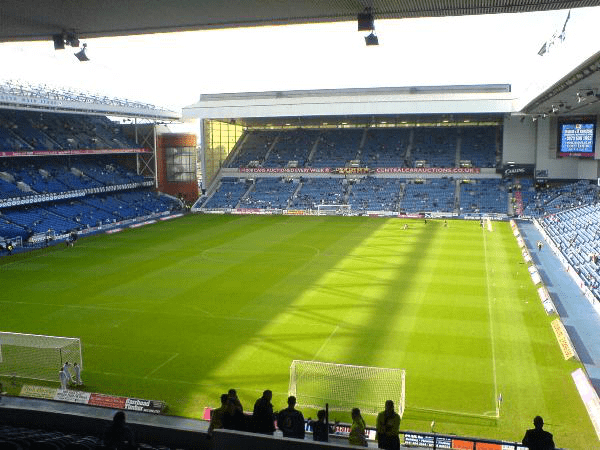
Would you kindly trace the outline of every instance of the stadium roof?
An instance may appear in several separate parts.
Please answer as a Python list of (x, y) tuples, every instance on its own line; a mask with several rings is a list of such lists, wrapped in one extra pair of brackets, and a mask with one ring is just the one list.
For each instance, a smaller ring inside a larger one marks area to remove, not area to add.
[(600, 0), (421, 0), (285, 0), (281, 1), (239, 0), (235, 1), (211, 0), (194, 1), (186, 0), (155, 0), (151, 2), (142, 2), (134, 0), (64, 0), (58, 1), (38, 0), (3, 0), (0, 4), (0, 41), (51, 40), (53, 35), (63, 32), (73, 32), (80, 38), (102, 37), (177, 31), (271, 25), (345, 21), (354, 21), (366, 6), (372, 7), (374, 19), (430, 17), (528, 12), (599, 6)]
[(505, 114), (515, 112), (517, 102), (508, 84), (491, 84), (487, 85), (440, 86), (422, 86), (354, 89), (279, 91), (252, 93), (218, 94), (201, 95), (199, 102), (183, 109), (183, 118), (233, 119), (246, 126), (304, 126), (347, 123), (359, 124), (372, 123), (398, 123), (404, 121), (415, 122), (448, 120), (454, 122), (481, 122), (496, 121)]
[(543, 92), (524, 106), (522, 113), (534, 116), (548, 116), (552, 114), (567, 115), (600, 115), (600, 52), (597, 52)]
[(125, 117), (167, 121), (180, 120), (180, 114), (145, 103), (82, 92), (45, 86), (38, 86), (17, 82), (8, 81), (0, 85), (0, 109), (9, 109), (71, 113), (79, 113)]

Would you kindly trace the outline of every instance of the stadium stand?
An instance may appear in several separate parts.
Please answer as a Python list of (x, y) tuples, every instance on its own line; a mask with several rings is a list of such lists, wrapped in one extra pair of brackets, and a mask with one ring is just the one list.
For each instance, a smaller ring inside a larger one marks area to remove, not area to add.
[(0, 110), (0, 140), (3, 150), (8, 151), (37, 150), (134, 148), (139, 146), (125, 136), (121, 129), (105, 117), (97, 117), (75, 114), (44, 113), (24, 111)]
[(468, 183), (461, 183), (460, 188), (460, 210), (461, 214), (508, 214), (509, 203), (508, 188), (500, 179), (481, 179), (479, 180), (472, 180)]
[(405, 187), (403, 196), (400, 203), (400, 211), (408, 213), (413, 213), (435, 211), (451, 213), (455, 210), (455, 185), (454, 180), (447, 178), (441, 178), (439, 179), (428, 179), (418, 183), (415, 182), (407, 183)]
[(210, 209), (211, 208), (235, 208), (249, 187), (244, 180), (239, 180), (236, 178), (222, 178), (219, 186), (212, 196), (204, 203), (204, 208)]
[(496, 166), (496, 136), (498, 127), (471, 127), (461, 128), (462, 133), (460, 136), (460, 160), (470, 161), (473, 167), (486, 168), (491, 168)]
[(361, 164), (365, 167), (408, 167), (407, 160), (407, 151), (410, 141), (411, 133), (411, 129), (401, 128), (370, 128), (367, 132), (365, 143), (360, 154)]
[(361, 212), (370, 211), (397, 211), (397, 205), (403, 184), (406, 180), (395, 178), (385, 178), (365, 177), (352, 184), (350, 193), (348, 199), (348, 203), (351, 207), (353, 211)]
[(315, 168), (338, 167), (345, 167), (349, 161), (356, 159), (364, 129), (353, 129), (345, 129), (325, 130), (321, 133), (319, 142), (314, 155), (310, 162), (310, 166)]
[(317, 209), (318, 204), (344, 204), (345, 187), (342, 179), (322, 178), (302, 178), (302, 184), (298, 193), (294, 195), (291, 206), (295, 209)]
[(227, 167), (247, 167), (251, 162), (256, 161), (262, 164), (266, 157), (267, 153), (279, 135), (279, 131), (261, 130), (252, 130), (244, 133), (240, 139), (242, 145), (237, 150), (227, 165)]
[(242, 199), (240, 203), (240, 208), (262, 208), (283, 209), (287, 208), (288, 202), (294, 192), (298, 187), (298, 183), (291, 180), (287, 180), (279, 178), (258, 178), (247, 196)]
[(269, 168), (300, 167), (304, 167), (310, 152), (318, 137), (319, 132), (316, 130), (299, 129), (281, 133), (273, 148), (269, 151), (262, 166)]
[(456, 128), (417, 128), (414, 132), (414, 140), (411, 154), (414, 167), (455, 167), (457, 146), (457, 132)]
[(573, 208), (596, 202), (600, 197), (600, 191), (598, 186), (586, 180), (582, 180), (572, 183), (557, 183), (534, 191), (531, 186), (527, 190), (528, 194), (523, 197), (524, 208), (523, 215), (529, 217), (540, 217), (549, 214), (554, 214), (569, 208)]

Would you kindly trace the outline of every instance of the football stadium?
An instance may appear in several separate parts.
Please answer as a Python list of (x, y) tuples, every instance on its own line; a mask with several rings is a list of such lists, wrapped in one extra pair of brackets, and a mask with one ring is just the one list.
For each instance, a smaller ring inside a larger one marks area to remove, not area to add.
[[(600, 50), (548, 82), (521, 92), (508, 83), (348, 87), (192, 94), (180, 112), (141, 101), (19, 81), (0, 82), (0, 450), (89, 450), (97, 448), (206, 449), (437, 448), (501, 450), (535, 448), (600, 449), (600, 150), (597, 129), (600, 112)], [(600, 2), (439, 2), (282, 2), (268, 6), (251, 0), (233, 9), (224, 2), (160, 2), (132, 17), (130, 0), (106, 9), (99, 0), (69, 1), (57, 9), (37, 0), (0, 6), (0, 42), (48, 41), (58, 52), (70, 47), (82, 63), (90, 59), (80, 39), (277, 25), (355, 22), (369, 47), (378, 45), (375, 24), (384, 19), (564, 11), (566, 20), (533, 57), (546, 58), (562, 45), (570, 18), (580, 7), (599, 7)], [(193, 123), (194, 131), (174, 131), (180, 123)]]

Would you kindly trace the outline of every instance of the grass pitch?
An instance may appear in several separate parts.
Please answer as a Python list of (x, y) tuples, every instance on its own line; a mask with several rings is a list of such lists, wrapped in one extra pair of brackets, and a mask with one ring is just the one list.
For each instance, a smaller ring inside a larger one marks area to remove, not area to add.
[[(543, 416), (559, 447), (588, 449), (600, 446), (569, 373), (580, 366), (574, 361), (564, 361), (508, 223), (493, 223), (493, 231), (482, 230), (478, 222), (450, 221), (445, 228), (443, 222), (352, 217), (228, 216), (200, 215), (115, 234), (82, 239), (72, 248), (59, 247), (0, 261), (2, 288), (0, 327), (2, 331), (81, 337), (84, 350), (83, 380), (90, 391), (167, 401), (171, 414), (200, 418), (204, 406), (217, 406), (220, 393), (235, 386), (247, 411), (265, 388), (273, 389), (275, 410), (285, 407), (291, 360), (300, 359), (364, 365), (407, 369), (407, 409), (400, 428), (427, 431), (433, 419), (438, 432), (520, 441), (535, 415)], [(500, 392), (503, 398), (499, 417), (494, 417)], [(333, 413), (332, 417), (348, 421), (347, 415)]]

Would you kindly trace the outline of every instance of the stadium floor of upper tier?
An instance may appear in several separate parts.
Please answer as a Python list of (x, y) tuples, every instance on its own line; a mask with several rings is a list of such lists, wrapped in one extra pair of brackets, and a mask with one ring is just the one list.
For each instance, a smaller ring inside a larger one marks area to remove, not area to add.
[(589, 378), (596, 390), (600, 395), (600, 332), (600, 318), (574, 281), (567, 273), (558, 258), (548, 246), (544, 246), (541, 251), (537, 251), (536, 242), (545, 240), (541, 234), (531, 222), (520, 222), (519, 227), (522, 235), (544, 282), (554, 302), (555, 306), (579, 356), (587, 371)]

